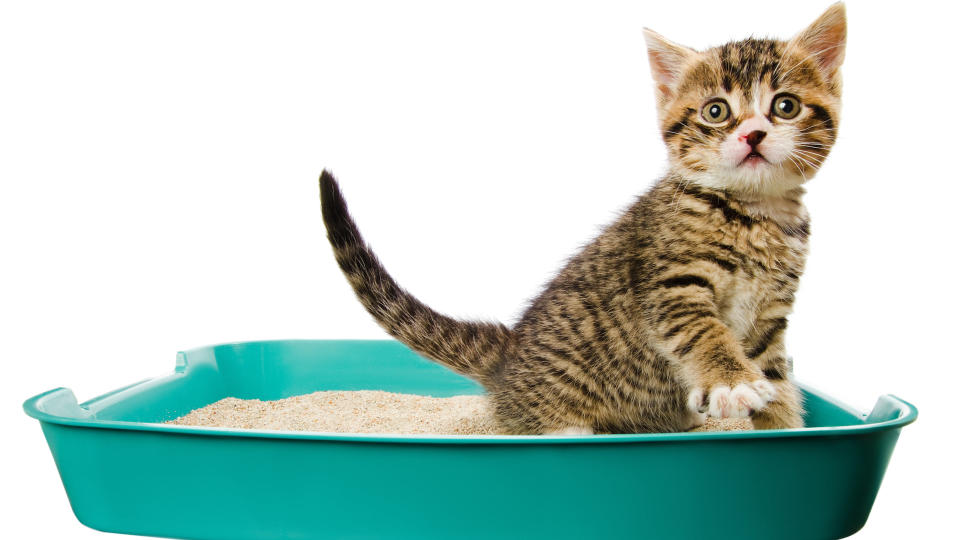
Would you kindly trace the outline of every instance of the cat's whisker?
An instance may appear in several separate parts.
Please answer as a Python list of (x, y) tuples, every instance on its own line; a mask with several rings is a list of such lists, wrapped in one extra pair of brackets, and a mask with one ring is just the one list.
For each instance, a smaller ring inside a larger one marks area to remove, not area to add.
[(686, 194), (686, 187), (690, 181), (688, 178), (682, 177), (678, 183), (676, 188), (674, 191), (673, 199), (671, 202), (674, 208), (673, 215), (675, 215), (679, 212), (680, 198)]
[(822, 162), (825, 157), (819, 153), (807, 150), (798, 149), (794, 149), (794, 152), (805, 156), (809, 158), (814, 158)]
[(825, 135), (829, 137), (836, 137), (837, 131), (836, 129), (820, 128), (819, 129), (802, 131), (797, 132), (796, 135), (803, 137), (811, 137), (817, 135)]
[(793, 148), (793, 151), (800, 154), (808, 157), (815, 158), (822, 161), (827, 155), (820, 149)]
[(797, 157), (792, 155), (787, 155), (787, 159), (791, 161), (796, 168), (798, 172), (804, 180), (804, 182), (808, 181), (806, 177), (803, 172), (803, 166), (793, 157)]
[(829, 136), (835, 136), (838, 130), (835, 128), (820, 128), (816, 129), (812, 129), (799, 131), (796, 133), (801, 136), (811, 136), (821, 134), (825, 134)]
[[(670, 204), (676, 208), (678, 204), (678, 194), (682, 185), (683, 180), (681, 179), (677, 184), (674, 190), (672, 199)], [(676, 213), (676, 209), (675, 211), (674, 213)]]
[(709, 142), (704, 135), (685, 122), (682, 122), (679, 124), (687, 128), (688, 128), (688, 132), (685, 132), (684, 135), (693, 135), (698, 142), (705, 143)]
[(815, 126), (811, 126), (802, 130), (798, 130), (798, 133), (802, 134), (817, 133), (823, 132), (824, 133), (835, 132), (839, 130), (836, 128), (827, 128)]
[[(822, 121), (807, 127), (802, 130), (798, 130), (802, 132), (811, 129), (824, 125), (825, 125), (829, 122), (826, 120), (822, 120)], [(835, 128), (827, 128), (830, 129), (837, 129)]]
[(801, 160), (805, 163), (812, 167), (819, 168), (823, 164), (823, 160), (821, 158), (807, 155), (803, 155), (794, 153), (794, 157)]
[(797, 156), (812, 157), (816, 157), (818, 158), (823, 157), (818, 153), (798, 148), (794, 148), (791, 153), (792, 154)]
[(820, 164), (812, 162), (811, 160), (804, 157), (798, 154), (794, 153), (793, 156), (801, 162), (811, 168), (815, 170), (819, 169)]

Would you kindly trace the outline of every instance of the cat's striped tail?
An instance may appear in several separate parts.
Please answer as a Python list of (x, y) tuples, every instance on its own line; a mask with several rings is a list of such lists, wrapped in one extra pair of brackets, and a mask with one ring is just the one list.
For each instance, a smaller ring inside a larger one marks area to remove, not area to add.
[(462, 321), (437, 313), (400, 287), (387, 272), (361, 236), (355, 222), (349, 214), (345, 200), (334, 177), (325, 169), (320, 177), (320, 192), (323, 218), (336, 260), (364, 307), (389, 334), (419, 353), (458, 372), (487, 384), (494, 369), (510, 351), (512, 339), (510, 330), (502, 324)]

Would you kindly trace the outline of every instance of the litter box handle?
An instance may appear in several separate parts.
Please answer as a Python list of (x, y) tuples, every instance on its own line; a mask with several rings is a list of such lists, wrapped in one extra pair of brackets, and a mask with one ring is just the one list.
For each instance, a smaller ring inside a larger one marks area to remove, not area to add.
[(891, 394), (887, 394), (879, 397), (873, 409), (869, 414), (866, 419), (868, 423), (877, 423), (893, 421), (897, 421), (902, 425), (906, 425), (915, 421), (918, 415), (918, 411), (916, 407), (909, 403)]
[(91, 416), (90, 411), (79, 406), (78, 401), (73, 391), (69, 388), (61, 387), (37, 395), (25, 401), (22, 408), (29, 416), (42, 421), (49, 421), (57, 419), (85, 419)]
[(30, 416), (38, 420), (59, 423), (69, 423), (73, 421), (95, 419), (99, 411), (122, 399), (128, 391), (158, 380), (151, 377), (94, 398), (81, 405), (70, 388), (63, 387), (54, 389), (35, 396), (24, 402), (23, 409)]

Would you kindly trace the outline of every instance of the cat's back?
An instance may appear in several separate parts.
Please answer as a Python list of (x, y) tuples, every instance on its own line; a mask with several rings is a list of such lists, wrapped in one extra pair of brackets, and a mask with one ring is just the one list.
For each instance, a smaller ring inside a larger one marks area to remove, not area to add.
[(538, 325), (550, 324), (557, 319), (567, 320), (572, 324), (585, 317), (596, 316), (598, 311), (609, 312), (615, 300), (625, 301), (632, 287), (635, 258), (650, 245), (648, 226), (643, 223), (651, 215), (649, 211), (651, 192), (639, 197), (596, 237), (569, 260), (524, 311), (515, 329), (519, 332), (535, 330)]

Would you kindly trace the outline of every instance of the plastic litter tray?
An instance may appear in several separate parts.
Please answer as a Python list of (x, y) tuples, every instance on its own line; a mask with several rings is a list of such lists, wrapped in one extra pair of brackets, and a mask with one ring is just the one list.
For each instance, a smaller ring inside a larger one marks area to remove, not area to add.
[(85, 525), (101, 531), (187, 539), (474, 538), (824, 539), (850, 536), (864, 525), (901, 429), (916, 419), (917, 409), (894, 396), (882, 396), (867, 416), (805, 386), (807, 428), (771, 431), (554, 437), (508, 436), (402, 436), (218, 429), (160, 424), (227, 396), (272, 400), (322, 390), (374, 389), (437, 396), (483, 393), (479, 384), (419, 357), (394, 341), (272, 341), (216, 345), (178, 353), (175, 373), (137, 383), (79, 405), (70, 389), (60, 388), (35, 396), (24, 403), (25, 412), (40, 421), (75, 515)]

